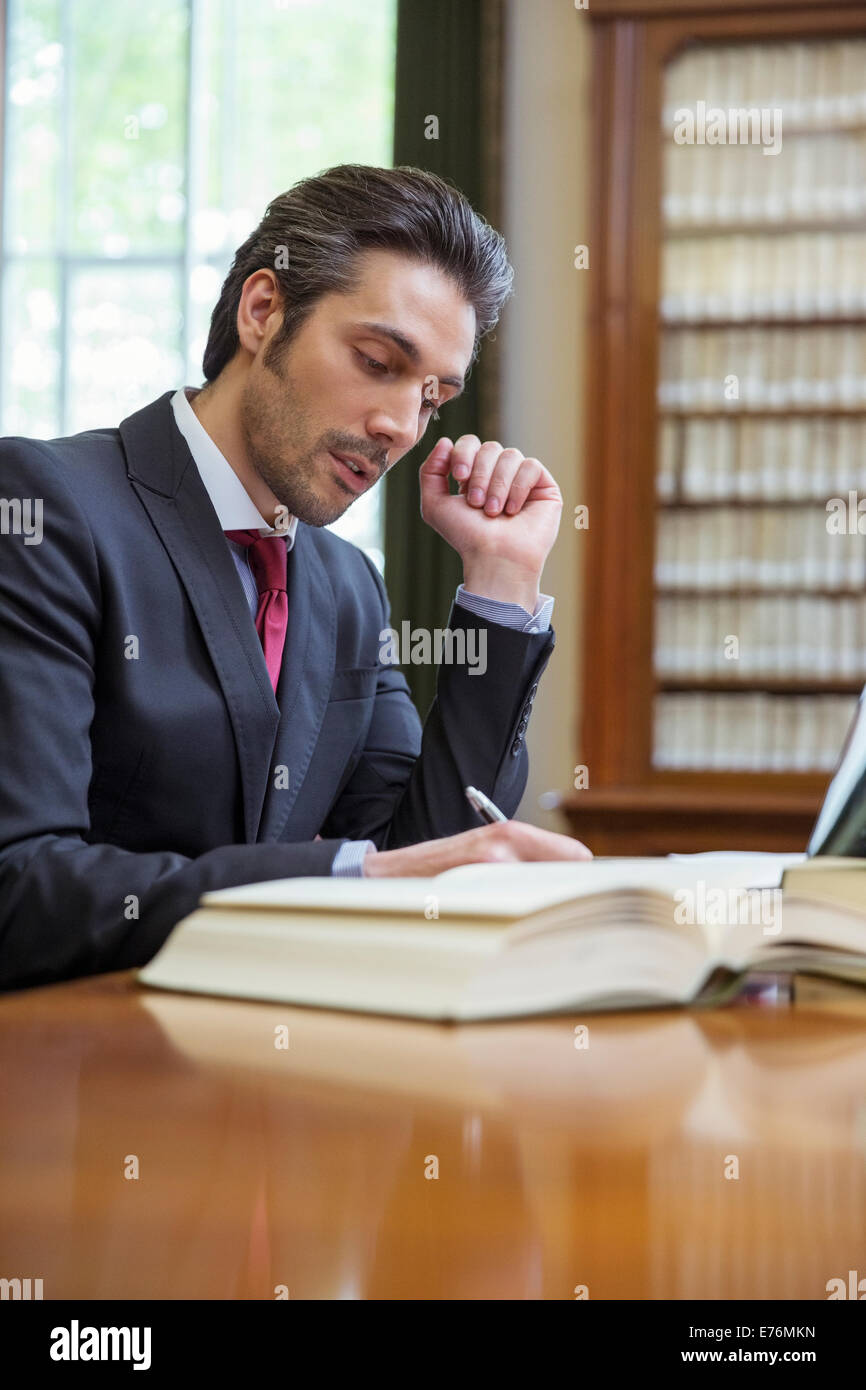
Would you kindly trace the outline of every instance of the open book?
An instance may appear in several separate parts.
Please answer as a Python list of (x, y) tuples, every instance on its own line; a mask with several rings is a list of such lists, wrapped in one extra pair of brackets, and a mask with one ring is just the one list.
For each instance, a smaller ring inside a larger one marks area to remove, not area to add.
[[(138, 973), (142, 984), (168, 989), (440, 1020), (463, 1021), (534, 1014), (724, 1001), (749, 969), (807, 971), (855, 979), (866, 976), (866, 922), (807, 905), (789, 924), (778, 887), (784, 870), (802, 862), (802, 857), (741, 854), (641, 859), (609, 858), (577, 863), (519, 863), (463, 866), (432, 878), (376, 879), (294, 878), (206, 893), (199, 908), (177, 926), (154, 960)], [(807, 875), (810, 863), (793, 871)]]

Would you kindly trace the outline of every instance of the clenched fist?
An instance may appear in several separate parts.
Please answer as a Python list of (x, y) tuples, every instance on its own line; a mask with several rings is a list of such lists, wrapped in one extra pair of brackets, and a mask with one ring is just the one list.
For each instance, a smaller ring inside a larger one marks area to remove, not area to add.
[[(421, 516), (462, 556), (465, 587), (473, 592), (504, 601), (517, 602), (532, 614), (538, 599), (540, 574), (557, 534), (563, 502), (558, 484), (539, 460), (493, 441), (482, 443), (476, 435), (463, 435), (454, 443), (448, 438), (440, 439), (420, 468)], [(449, 491), (449, 473), (459, 482), (458, 494)]]

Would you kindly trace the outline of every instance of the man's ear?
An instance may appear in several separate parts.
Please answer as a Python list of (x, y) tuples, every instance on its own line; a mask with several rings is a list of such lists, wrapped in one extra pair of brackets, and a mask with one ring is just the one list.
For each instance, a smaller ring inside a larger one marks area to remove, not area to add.
[(277, 312), (280, 320), (271, 328), (271, 334), (278, 332), (282, 322), (283, 310), (282, 295), (274, 273), (267, 268), (261, 268), (247, 277), (242, 288), (237, 310), (236, 327), (239, 341), (243, 347), (253, 355), (261, 349), (267, 331), (268, 319)]

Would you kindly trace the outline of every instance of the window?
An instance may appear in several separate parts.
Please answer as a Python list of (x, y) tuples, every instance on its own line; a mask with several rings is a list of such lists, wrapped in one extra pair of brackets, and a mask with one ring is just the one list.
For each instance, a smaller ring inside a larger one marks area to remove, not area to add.
[[(105, 5), (104, 0), (10, 0), (7, 6), (0, 325), (0, 433), (49, 437), (112, 424), (179, 383), (199, 384), (210, 315), (235, 249), (257, 224), (270, 198), (310, 172), (347, 160), (388, 166), (392, 161), (396, 0), (209, 0), (147, 0), (146, 4)], [(356, 503), (334, 528), (365, 548), (382, 568), (380, 500), (378, 487)]]

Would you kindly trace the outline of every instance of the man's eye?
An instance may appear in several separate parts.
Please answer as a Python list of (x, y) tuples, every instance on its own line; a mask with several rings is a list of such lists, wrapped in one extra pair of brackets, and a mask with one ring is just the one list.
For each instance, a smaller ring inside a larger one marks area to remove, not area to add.
[(378, 370), (387, 371), (388, 369), (386, 365), (363, 354), (360, 354), (366, 366), (373, 370)]
[[(359, 356), (367, 368), (374, 372), (389, 371), (387, 365), (380, 362), (359, 351)], [(432, 412), (434, 420), (438, 420), (438, 404), (435, 400), (431, 399), (426, 396), (422, 396), (422, 410), (426, 412)]]

